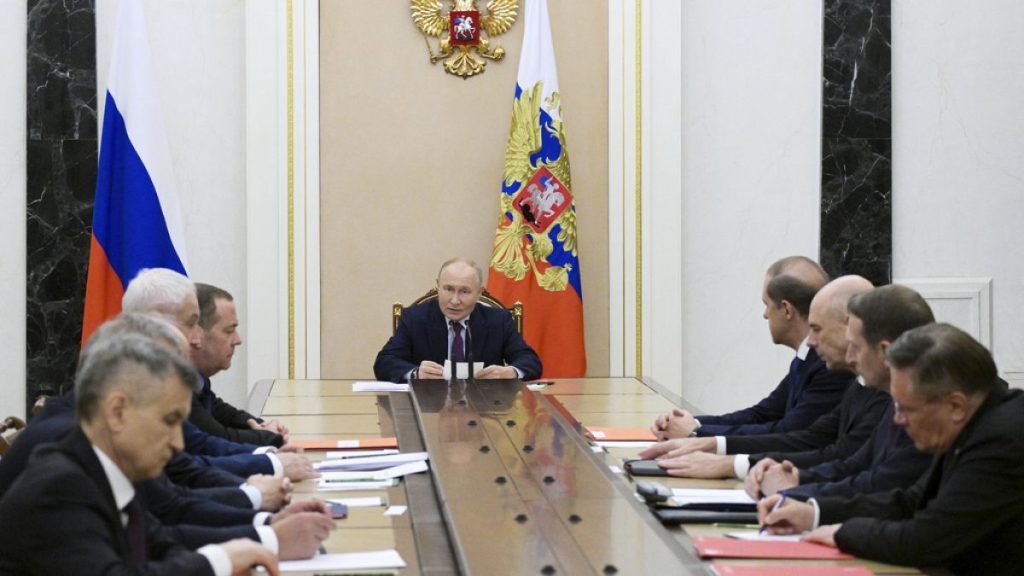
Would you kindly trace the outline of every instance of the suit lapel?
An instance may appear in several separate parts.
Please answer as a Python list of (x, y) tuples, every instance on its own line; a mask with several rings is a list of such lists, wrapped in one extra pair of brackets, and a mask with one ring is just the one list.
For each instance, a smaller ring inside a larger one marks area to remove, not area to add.
[(471, 314), (469, 320), (469, 327), (474, 361), (479, 362), (483, 362), (483, 352), (485, 349), (489, 331), (486, 328), (486, 322), (482, 308), (483, 305), (478, 303)]
[(428, 341), (430, 349), (430, 353), (429, 357), (442, 365), (448, 357), (448, 335), (447, 320), (440, 311), (437, 300), (431, 300), (423, 305), (429, 306), (428, 313)]
[(77, 425), (64, 441), (64, 450), (81, 465), (84, 472), (98, 488), (102, 496), (102, 509), (106, 520), (110, 525), (113, 532), (117, 534), (115, 545), (119, 554), (127, 554), (128, 547), (127, 534), (121, 523), (120, 513), (117, 508), (109, 481), (88, 439)]

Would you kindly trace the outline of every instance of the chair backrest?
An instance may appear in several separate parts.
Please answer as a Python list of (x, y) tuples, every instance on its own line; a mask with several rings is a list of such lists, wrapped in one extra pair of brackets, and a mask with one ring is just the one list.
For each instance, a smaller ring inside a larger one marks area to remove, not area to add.
[[(487, 306), (507, 309), (512, 315), (515, 322), (517, 331), (521, 334), (523, 330), (524, 308), (523, 304), (517, 300), (512, 307), (507, 307), (485, 289), (483, 290), (478, 303)], [(399, 325), (404, 306), (399, 302), (395, 302), (392, 307), (392, 332), (396, 332)], [(410, 306), (414, 306), (429, 301), (436, 301), (438, 296), (436, 288), (432, 288), (425, 294), (414, 301)]]
[(14, 416), (10, 416), (0, 423), (0, 455), (4, 454), (13, 442), (16, 436), (25, 426), (25, 422), (19, 418)]

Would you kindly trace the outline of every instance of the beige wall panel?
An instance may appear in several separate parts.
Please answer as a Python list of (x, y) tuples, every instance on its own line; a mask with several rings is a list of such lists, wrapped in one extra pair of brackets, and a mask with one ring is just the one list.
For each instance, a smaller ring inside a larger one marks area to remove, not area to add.
[[(487, 267), (498, 217), (498, 197), (523, 29), (522, 14), (510, 32), (491, 40), (507, 50), (504, 62), (489, 62), (483, 75), (465, 80), (446, 74), (439, 64), (430, 66), (424, 39), (411, 20), (408, 0), (365, 2), (331, 0), (321, 3), (321, 193), (322, 377), (327, 378), (363, 378), (371, 376), (374, 356), (390, 335), (390, 306), (395, 300), (408, 303), (431, 287), (441, 261), (462, 253)], [(589, 375), (608, 374), (608, 251), (607, 6), (590, 0), (558, 0), (549, 3), (578, 216)]]

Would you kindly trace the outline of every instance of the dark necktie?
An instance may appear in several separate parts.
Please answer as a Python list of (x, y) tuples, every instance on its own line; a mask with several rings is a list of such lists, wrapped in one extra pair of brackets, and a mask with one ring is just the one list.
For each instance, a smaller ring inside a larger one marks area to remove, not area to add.
[(460, 322), (451, 322), (454, 335), (452, 343), (451, 358), (452, 362), (465, 362), (465, 349), (462, 336), (463, 326)]
[(795, 356), (791, 362), (789, 373), (790, 384), (788, 397), (786, 406), (790, 408), (795, 405), (800, 391), (800, 372), (804, 362), (799, 356)]
[(129, 558), (133, 566), (141, 568), (146, 563), (147, 555), (146, 539), (145, 516), (145, 512), (137, 496), (124, 508), (128, 516), (127, 531), (129, 550)]

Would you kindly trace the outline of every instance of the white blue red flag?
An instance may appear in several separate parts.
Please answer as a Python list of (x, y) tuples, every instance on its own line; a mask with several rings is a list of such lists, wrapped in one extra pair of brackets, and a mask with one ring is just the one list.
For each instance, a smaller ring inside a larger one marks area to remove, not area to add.
[(525, 28), (500, 198), (500, 215), (488, 277), (487, 290), (506, 304), (520, 300), (524, 305), (524, 337), (542, 359), (545, 377), (582, 377), (586, 371), (581, 280), (578, 254), (576, 213), (570, 175), (569, 157), (561, 115), (560, 96), (546, 0), (527, 0), (525, 8)]
[(121, 0), (119, 8), (105, 102), (83, 324), (83, 343), (102, 322), (120, 312), (124, 289), (141, 269), (163, 267), (185, 274), (187, 265), (183, 227), (171, 161), (152, 70), (149, 44), (141, 1)]

